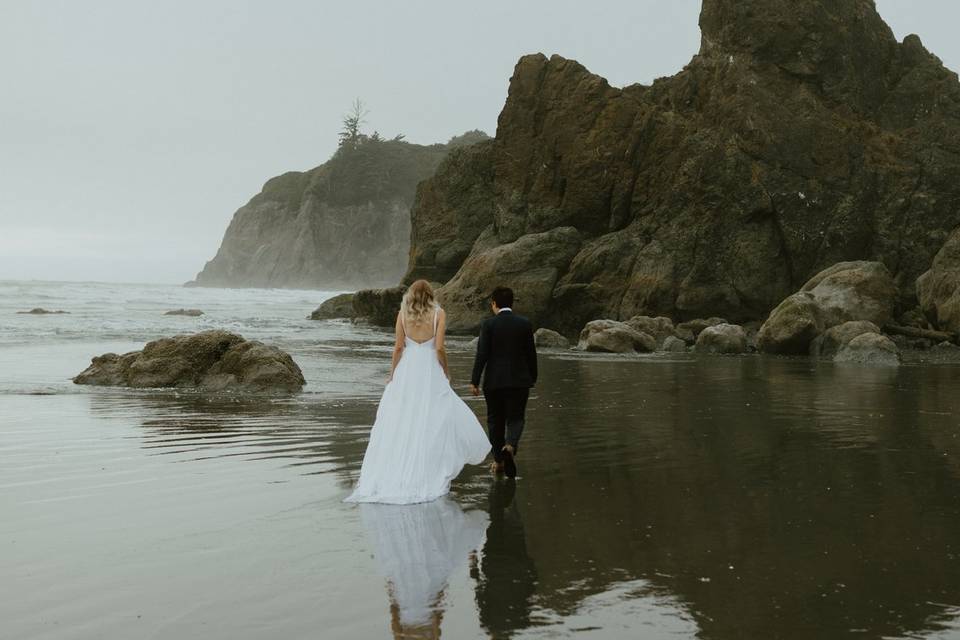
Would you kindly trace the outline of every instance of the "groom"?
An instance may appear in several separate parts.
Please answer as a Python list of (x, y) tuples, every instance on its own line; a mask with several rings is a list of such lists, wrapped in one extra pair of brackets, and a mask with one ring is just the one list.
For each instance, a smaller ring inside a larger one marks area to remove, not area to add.
[(492, 293), (491, 308), (494, 316), (482, 322), (471, 382), (471, 389), (474, 395), (480, 395), (480, 380), (483, 373), (483, 392), (487, 406), (487, 420), (495, 471), (503, 471), (510, 479), (517, 476), (515, 457), (525, 421), (525, 410), (530, 388), (535, 384), (537, 377), (537, 358), (531, 321), (512, 312), (514, 292), (508, 287), (498, 287)]

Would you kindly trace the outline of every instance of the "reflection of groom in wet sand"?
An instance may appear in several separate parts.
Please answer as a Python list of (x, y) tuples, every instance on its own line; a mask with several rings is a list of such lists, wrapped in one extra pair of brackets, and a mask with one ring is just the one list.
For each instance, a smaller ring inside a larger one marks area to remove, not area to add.
[(486, 532), (486, 538), (479, 558), (475, 555), (471, 556), (470, 576), (476, 581), (475, 594), (481, 624), (492, 638), (510, 638), (515, 631), (529, 628), (534, 595), (538, 578), (534, 563), (527, 552), (524, 529), (520, 514), (514, 499), (517, 484), (513, 481), (492, 482), (489, 497), (489, 525)]
[(525, 422), (525, 411), (530, 389), (537, 381), (537, 359), (532, 326), (529, 320), (512, 312), (514, 293), (509, 287), (497, 287), (492, 294), (491, 309), (495, 315), (482, 323), (471, 381), (473, 395), (479, 395), (481, 375), (483, 373), (483, 392), (487, 406), (487, 422), (494, 460), (494, 471), (504, 471), (509, 478), (517, 476), (515, 458)]

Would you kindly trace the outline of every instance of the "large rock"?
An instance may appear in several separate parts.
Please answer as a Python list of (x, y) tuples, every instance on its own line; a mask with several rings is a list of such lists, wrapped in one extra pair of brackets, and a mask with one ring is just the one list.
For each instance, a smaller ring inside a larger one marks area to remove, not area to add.
[[(490, 294), (495, 286), (510, 286), (515, 294), (514, 309), (527, 317), (542, 318), (551, 303), (554, 285), (559, 275), (576, 253), (581, 243), (580, 233), (570, 227), (562, 227), (543, 233), (525, 235), (513, 242), (495, 245), (489, 249), (475, 250), (465, 263), (469, 267), (462, 270), (449, 282), (439, 289), (438, 296), (447, 313), (448, 323), (447, 328), (450, 333), (464, 333), (475, 332), (484, 318), (490, 314)], [(485, 239), (494, 241), (493, 234), (485, 232)]]
[(229, 390), (271, 392), (295, 392), (301, 390), (305, 382), (300, 368), (287, 353), (276, 347), (245, 339), (238, 335), (223, 331), (215, 330), (160, 339), (147, 343), (143, 350), (119, 355), (112, 353), (93, 358), (90, 366), (73, 379), (76, 384), (144, 388), (194, 388), (206, 390)]
[[(277, 287), (344, 289), (395, 285), (405, 273), (410, 249), (410, 209), (419, 182), (431, 175), (449, 152), (489, 137), (477, 131), (458, 136), (446, 144), (424, 145), (363, 135), (342, 144), (329, 161), (307, 172), (289, 172), (267, 181), (262, 190), (234, 214), (217, 253), (189, 286)], [(455, 253), (461, 261), (467, 252)]]
[(354, 293), (344, 293), (332, 297), (326, 300), (317, 307), (307, 319), (316, 320), (339, 319), (352, 318), (354, 315)]
[(830, 327), (850, 321), (866, 321), (882, 327), (891, 319), (897, 295), (897, 289), (889, 270), (879, 262), (856, 261), (838, 263), (822, 271), (808, 281), (800, 290), (811, 294), (822, 311), (825, 326)]
[(900, 351), (890, 338), (881, 334), (873, 333), (863, 333), (849, 341), (834, 357), (834, 362), (841, 363), (848, 363), (875, 366), (900, 366)]
[(926, 317), (940, 329), (956, 333), (960, 331), (960, 228), (952, 233), (936, 255), (929, 270), (917, 279), (916, 290), (921, 308)]
[(364, 320), (372, 324), (385, 327), (393, 327), (396, 323), (397, 315), (399, 311), (406, 288), (405, 286), (388, 288), (363, 290), (355, 292), (353, 299), (353, 311), (354, 317)]
[(550, 348), (563, 349), (569, 347), (569, 340), (565, 337), (557, 332), (546, 328), (540, 328), (535, 331), (534, 335), (535, 345), (540, 348)]
[(872, 322), (866, 321), (850, 321), (830, 328), (811, 342), (810, 349), (810, 355), (818, 357), (831, 357), (844, 348), (851, 340), (865, 333), (880, 334), (880, 328)]
[(609, 320), (598, 320), (587, 323), (581, 333), (577, 348), (586, 351), (614, 353), (651, 352), (656, 350), (657, 342), (652, 336), (638, 331), (625, 323)]
[(825, 328), (822, 312), (812, 295), (806, 292), (800, 292), (788, 297), (772, 311), (769, 317), (761, 327), (757, 335), (757, 344), (760, 351), (774, 354), (795, 355), (808, 353), (810, 344)]
[[(637, 314), (685, 319), (720, 315), (734, 322), (761, 319), (823, 268), (840, 262), (867, 260), (886, 264), (899, 288), (904, 308), (911, 306), (912, 287), (960, 219), (960, 82), (914, 35), (899, 43), (868, 0), (703, 0), (700, 51), (681, 72), (647, 86), (636, 84), (617, 89), (573, 60), (536, 54), (522, 57), (513, 71), (495, 139), (471, 160), (442, 166), (421, 188), (414, 204), (410, 273), (455, 273), (454, 280), (472, 281), (480, 270), (494, 283), (511, 276), (509, 263), (482, 259), (526, 236), (572, 226), (583, 238), (572, 259), (556, 255), (544, 303), (526, 311), (534, 322), (571, 335), (593, 318), (629, 319)], [(456, 238), (454, 250), (442, 257), (433, 231), (444, 227), (444, 237)], [(469, 244), (469, 257), (455, 263)]]
[(897, 289), (887, 268), (878, 262), (840, 262), (822, 271), (808, 281), (799, 292), (789, 297), (772, 312), (758, 333), (758, 345), (761, 351), (784, 354), (803, 354), (811, 351), (811, 344), (824, 330), (847, 322), (862, 321), (881, 327), (889, 321), (893, 312)]
[(699, 334), (695, 346), (696, 351), (702, 353), (727, 354), (741, 354), (747, 352), (748, 346), (746, 333), (742, 326), (729, 324), (720, 324), (704, 328)]

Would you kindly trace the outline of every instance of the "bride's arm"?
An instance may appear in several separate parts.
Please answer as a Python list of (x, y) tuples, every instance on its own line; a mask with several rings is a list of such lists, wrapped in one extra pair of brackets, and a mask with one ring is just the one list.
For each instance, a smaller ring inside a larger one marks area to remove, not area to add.
[(435, 343), (438, 360), (448, 380), (450, 379), (447, 357), (445, 346), (445, 323), (446, 317), (444, 309), (440, 309), (438, 315), (437, 333)]
[(387, 380), (388, 384), (392, 380), (395, 370), (404, 349), (405, 341), (405, 334), (401, 317), (402, 310), (397, 316), (395, 328), (395, 343), (393, 351), (391, 368), (389, 376)]

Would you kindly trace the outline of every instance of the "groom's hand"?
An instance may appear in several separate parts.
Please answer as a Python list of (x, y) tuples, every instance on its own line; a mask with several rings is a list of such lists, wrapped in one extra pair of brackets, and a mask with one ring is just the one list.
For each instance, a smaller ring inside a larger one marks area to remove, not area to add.
[(476, 385), (471, 383), (470, 388), (471, 392), (473, 396), (479, 396), (481, 392), (480, 388)]

